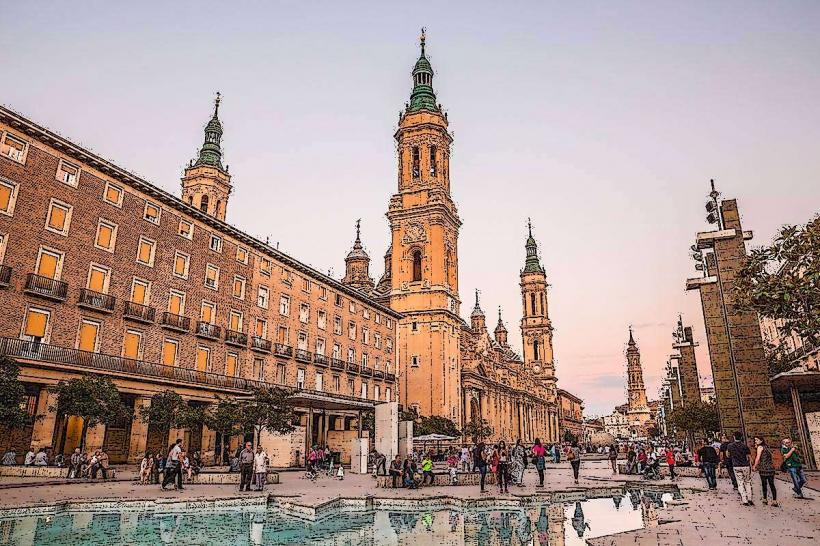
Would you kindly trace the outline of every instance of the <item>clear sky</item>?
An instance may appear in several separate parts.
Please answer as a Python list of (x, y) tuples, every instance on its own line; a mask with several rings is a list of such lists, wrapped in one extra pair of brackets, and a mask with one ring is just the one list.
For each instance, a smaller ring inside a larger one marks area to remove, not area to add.
[(769, 240), (780, 225), (807, 221), (820, 207), (820, 134), (820, 2), (587, 2), (583, 8), (563, 2), (9, 2), (0, 18), (0, 101), (178, 195), (181, 171), (200, 146), (215, 91), (223, 93), (224, 157), (235, 183), (227, 220), (252, 234), (279, 242), (281, 249), (339, 278), (359, 218), (377, 279), (389, 238), (385, 210), (396, 185), (395, 131), (399, 112), (409, 97), (420, 26), (426, 26), (437, 97), (448, 112), (455, 140), (451, 166), (452, 191), (463, 222), (459, 243), (462, 315), (468, 317), (476, 286), (492, 328), (499, 304), (517, 347), (520, 312), (518, 273), (523, 264), (527, 216), (531, 218), (551, 287), (549, 294), (559, 385), (586, 399), (587, 414), (605, 414), (624, 401), (626, 328), (632, 323), (642, 354), (648, 395), (656, 398), (678, 312), (694, 325), (702, 375), (710, 375), (698, 295), (684, 292), (685, 278), (695, 274), (687, 250), (698, 230), (708, 230), (703, 206), (711, 177), (726, 197), (738, 197), (745, 227), (755, 231), (757, 245)]

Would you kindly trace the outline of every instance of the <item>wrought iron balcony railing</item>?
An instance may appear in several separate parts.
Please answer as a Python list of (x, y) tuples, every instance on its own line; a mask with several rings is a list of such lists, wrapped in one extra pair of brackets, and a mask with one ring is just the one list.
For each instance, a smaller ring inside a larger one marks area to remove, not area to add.
[(78, 305), (87, 308), (110, 313), (114, 311), (116, 298), (110, 295), (83, 288), (80, 291), (80, 296), (78, 301)]
[(12, 267), (5, 265), (0, 265), (0, 286), (5, 287), (9, 286), (11, 278), (12, 272)]
[(291, 357), (293, 353), (293, 348), (285, 344), (279, 343), (274, 343), (274, 353), (278, 356), (287, 357)]
[(314, 353), (313, 358), (314, 363), (319, 366), (327, 367), (329, 363), (329, 358), (326, 356), (322, 354), (316, 353)]
[(248, 343), (248, 337), (245, 333), (228, 329), (225, 329), (225, 342), (232, 345), (246, 347)]
[(344, 370), (345, 368), (345, 364), (346, 364), (343, 360), (336, 358), (331, 358), (330, 362), (330, 366), (332, 369), (339, 370)]
[(295, 354), (296, 360), (308, 363), (312, 361), (312, 355), (309, 351), (302, 349), (297, 349)]
[(165, 327), (170, 329), (187, 332), (190, 330), (190, 324), (191, 320), (189, 317), (178, 315), (168, 312), (164, 312), (161, 317), (160, 324)]
[(33, 273), (29, 273), (26, 278), (24, 291), (31, 294), (40, 296), (51, 299), (62, 301), (66, 299), (68, 288), (68, 283), (48, 277), (41, 276)]
[(204, 338), (216, 340), (220, 339), (222, 331), (222, 328), (219, 326), (209, 322), (199, 320), (201, 321), (197, 321), (195, 335)]
[(251, 339), (251, 349), (263, 352), (270, 353), (272, 345), (271, 341), (261, 337), (253, 336)]
[(129, 301), (124, 302), (123, 316), (141, 322), (149, 323), (153, 322), (155, 318), (155, 308)]

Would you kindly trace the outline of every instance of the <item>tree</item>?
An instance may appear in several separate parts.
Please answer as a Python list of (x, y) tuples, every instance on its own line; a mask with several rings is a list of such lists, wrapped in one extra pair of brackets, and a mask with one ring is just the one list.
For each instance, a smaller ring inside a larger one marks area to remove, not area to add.
[(577, 436), (570, 431), (569, 429), (565, 429), (564, 432), (562, 441), (570, 443), (573, 443), (577, 441)]
[(445, 417), (439, 416), (421, 416), (415, 421), (414, 430), (414, 436), (422, 436), (430, 434), (439, 434), (457, 437), (462, 436), (460, 432), (453, 421)]
[(141, 418), (144, 422), (160, 425), (163, 429), (178, 428), (193, 428), (202, 424), (204, 420), (202, 408), (189, 406), (180, 395), (169, 389), (153, 396), (150, 405), (140, 409)]
[(472, 438), (473, 442), (477, 442), (481, 441), (493, 435), (494, 430), (486, 419), (480, 419), (476, 418), (467, 424), (464, 428), (463, 435)]
[(243, 401), (241, 409), (243, 429), (254, 428), (258, 442), (263, 429), (271, 433), (288, 433), (294, 431), (293, 420), (293, 406), (290, 398), (290, 391), (275, 386), (273, 387), (262, 387), (255, 390), (252, 398)]
[(782, 333), (789, 335), (794, 333), (806, 340), (820, 341), (820, 215), (803, 226), (783, 226), (771, 245), (752, 250), (738, 276), (735, 291), (738, 303), (743, 308), (757, 312), (761, 316), (782, 321)]
[(715, 402), (708, 402), (694, 401), (682, 405), (674, 409), (669, 416), (668, 422), (679, 431), (685, 431), (691, 442), (691, 437), (694, 432), (702, 432), (706, 435), (712, 432), (718, 431), (720, 427), (718, 410)]
[(18, 378), (20, 369), (16, 361), (3, 355), (0, 359), (0, 425), (7, 429), (11, 429), (25, 426), (31, 423), (33, 419), (24, 409), (26, 398), (25, 388)]
[(218, 396), (217, 403), (210, 406), (203, 416), (204, 423), (210, 429), (221, 434), (225, 437), (241, 434), (243, 431), (241, 427), (242, 421), (242, 404), (236, 400)]
[(130, 411), (123, 403), (116, 387), (112, 381), (107, 376), (85, 376), (60, 382), (55, 386), (49, 389), (57, 396), (57, 405), (48, 409), (67, 416), (71, 415), (81, 417), (83, 422), (79, 446), (81, 450), (85, 448), (87, 430), (100, 424), (107, 425), (121, 422), (131, 417)]

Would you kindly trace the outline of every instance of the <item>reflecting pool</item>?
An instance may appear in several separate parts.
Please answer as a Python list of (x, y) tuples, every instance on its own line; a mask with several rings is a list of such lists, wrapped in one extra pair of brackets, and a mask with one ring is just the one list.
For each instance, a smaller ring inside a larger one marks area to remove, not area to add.
[(362, 511), (341, 510), (327, 514), (317, 521), (306, 521), (289, 515), (277, 508), (232, 508), (184, 512), (163, 512), (161, 507), (151, 510), (78, 511), (0, 519), (0, 543), (31, 546), (180, 544), (184, 546), (217, 544), (222, 546), (275, 544), (348, 545), (411, 544), (415, 546), (431, 544), (440, 545), (485, 544), (546, 546), (583, 545), (586, 539), (657, 525), (657, 509), (674, 496), (670, 493), (634, 489), (617, 496), (548, 504), (529, 499), (516, 508), (497, 506), (470, 508), (390, 509), (380, 508)]

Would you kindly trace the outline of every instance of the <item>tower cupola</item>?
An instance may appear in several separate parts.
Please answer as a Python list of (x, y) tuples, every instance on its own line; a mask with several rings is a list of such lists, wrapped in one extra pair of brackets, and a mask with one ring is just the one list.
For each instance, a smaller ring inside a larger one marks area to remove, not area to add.
[(422, 28), (420, 42), (421, 54), (415, 65), (412, 73), (414, 85), (411, 95), (410, 101), (407, 107), (407, 112), (410, 113), (425, 110), (436, 112), (440, 111), (436, 101), (436, 97), (432, 85), (434, 72), (430, 63), (426, 56), (425, 48), (426, 42), (426, 30)]
[(476, 289), (475, 294), (475, 304), (470, 316), (471, 320), (471, 326), (474, 332), (478, 332), (486, 329), (485, 315), (483, 311), (480, 306), (479, 297), (479, 291), (480, 290)]
[(360, 235), (360, 220), (356, 221), (356, 236), (353, 247), (349, 252), (345, 258), (346, 268), (346, 273), (342, 282), (358, 289), (368, 291), (373, 289), (375, 284), (369, 273), (369, 268), (370, 260), (369, 256), (362, 246)]
[(495, 339), (502, 347), (507, 347), (508, 343), (507, 339), (508, 332), (503, 322), (502, 317), (501, 308), (499, 305), (498, 312), (498, 322), (496, 326), (494, 331)]

